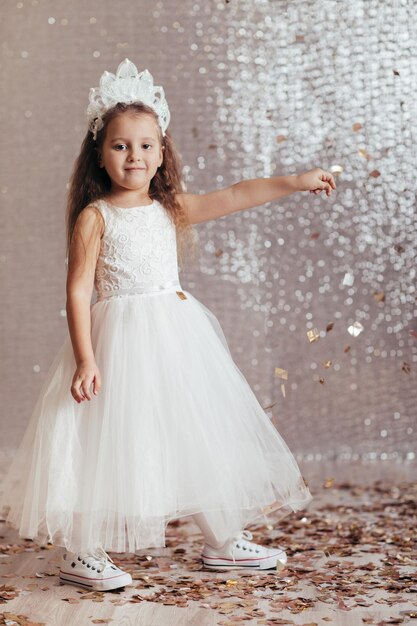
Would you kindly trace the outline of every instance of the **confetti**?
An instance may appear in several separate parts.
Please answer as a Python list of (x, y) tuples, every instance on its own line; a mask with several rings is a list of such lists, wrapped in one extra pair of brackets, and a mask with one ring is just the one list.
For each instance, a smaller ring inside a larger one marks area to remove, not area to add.
[[(416, 616), (417, 612), (412, 603), (412, 594), (416, 592), (415, 565), (417, 558), (417, 540), (415, 532), (415, 503), (417, 499), (417, 483), (390, 484), (379, 481), (366, 487), (348, 482), (338, 483), (334, 476), (327, 476), (307, 515), (303, 512), (293, 514), (273, 524), (251, 526), (255, 542), (271, 547), (282, 546), (287, 551), (288, 563), (265, 571), (239, 570), (213, 573), (205, 569), (201, 562), (202, 536), (190, 530), (191, 523), (185, 519), (172, 521), (166, 528), (166, 548), (155, 548), (152, 554), (110, 554), (114, 561), (132, 574), (133, 585), (111, 592), (92, 591), (62, 586), (66, 597), (60, 599), (74, 611), (84, 602), (101, 604), (102, 614), (91, 623), (112, 623), (113, 607), (128, 604), (151, 603), (185, 609), (204, 608), (215, 623), (314, 624), (320, 610), (320, 623), (335, 621), (335, 610), (349, 614), (352, 624), (388, 624), (401, 623)], [(30, 578), (34, 581), (0, 586), (0, 600), (4, 605), (26, 592), (36, 594), (49, 588), (37, 587), (46, 580), (53, 584), (59, 568), (46, 565), (42, 583), (35, 573)], [(34, 560), (41, 551), (35, 542), (29, 544), (21, 543), (0, 544), (1, 553), (14, 556), (31, 546)], [(2, 612), (0, 626), (16, 626), (34, 626), (29, 616)], [(292, 618), (300, 613), (301, 622)], [(271, 521), (277, 519), (272, 511)]]
[(288, 374), (287, 370), (282, 369), (278, 367), (275, 367), (275, 374), (276, 376), (286, 380), (288, 380)]
[(320, 336), (320, 334), (317, 328), (314, 328), (314, 329), (307, 331), (307, 336), (310, 342), (316, 341), (319, 340)]
[(411, 370), (409, 363), (405, 362), (403, 362), (402, 369), (405, 373), (409, 374)]
[(352, 286), (354, 282), (354, 276), (350, 273), (346, 273), (344, 276), (342, 284), (348, 286)]
[(385, 294), (382, 290), (381, 292), (376, 292), (373, 294), (376, 302), (384, 302), (385, 300)]
[(359, 322), (356, 321), (352, 324), (354, 325), (350, 325), (347, 330), (352, 336), (357, 337), (364, 329), (363, 325)]

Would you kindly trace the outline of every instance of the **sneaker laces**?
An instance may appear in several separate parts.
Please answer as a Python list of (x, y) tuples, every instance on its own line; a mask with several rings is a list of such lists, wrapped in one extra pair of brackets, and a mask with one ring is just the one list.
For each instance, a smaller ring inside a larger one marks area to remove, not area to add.
[[(90, 550), (84, 554), (78, 555), (78, 560), (95, 570), (99, 573), (104, 570), (108, 562), (115, 563), (100, 545), (97, 548)], [(102, 565), (101, 569), (98, 568)]]
[(235, 560), (234, 552), (235, 548), (242, 548), (243, 550), (247, 550), (251, 552), (259, 553), (259, 548), (263, 547), (255, 543), (250, 541), (253, 537), (252, 533), (248, 530), (244, 530), (235, 535), (233, 539), (234, 539), (231, 551), (234, 564)]

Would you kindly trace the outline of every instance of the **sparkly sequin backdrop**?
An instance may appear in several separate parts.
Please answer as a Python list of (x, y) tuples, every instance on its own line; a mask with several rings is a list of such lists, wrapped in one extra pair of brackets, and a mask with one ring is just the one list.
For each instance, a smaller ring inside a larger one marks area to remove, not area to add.
[(172, 112), (171, 131), (182, 156), (187, 190), (196, 194), (224, 187), (243, 179), (293, 174), (320, 166), (334, 172), (338, 188), (329, 199), (302, 192), (268, 204), (196, 226), (202, 251), (198, 266), (180, 273), (181, 283), (218, 316), (235, 359), (261, 402), (300, 461), (340, 458), (413, 461), (416, 445), (416, 384), (417, 334), (415, 281), (416, 53), (415, 6), (410, 1), (353, 0), (349, 2), (258, 0), (161, 2), (27, 0), (2, 4), (2, 154), (0, 176), (2, 207), (2, 368), (3, 406), (2, 448), (5, 455), (13, 454), (52, 358), (66, 335), (63, 207), (69, 173), (86, 128), (84, 116), (89, 87), (97, 85), (104, 68), (113, 72), (126, 55), (142, 69), (147, 67), (164, 88)]

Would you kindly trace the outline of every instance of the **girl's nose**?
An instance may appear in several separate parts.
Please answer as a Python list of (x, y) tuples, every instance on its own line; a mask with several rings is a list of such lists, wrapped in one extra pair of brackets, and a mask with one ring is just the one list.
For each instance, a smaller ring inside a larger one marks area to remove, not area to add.
[(141, 158), (141, 153), (139, 149), (135, 149), (131, 148), (133, 149), (130, 151), (129, 159), (133, 161)]

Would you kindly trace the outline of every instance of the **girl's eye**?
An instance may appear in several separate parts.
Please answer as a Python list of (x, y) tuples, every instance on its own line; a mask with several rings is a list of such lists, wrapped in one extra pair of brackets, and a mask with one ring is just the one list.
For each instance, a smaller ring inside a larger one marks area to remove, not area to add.
[[(115, 150), (120, 151), (128, 148), (127, 147), (125, 144), (116, 144), (114, 147)], [(152, 144), (146, 144), (148, 143), (142, 145), (145, 146), (143, 147), (149, 146), (149, 148), (152, 148)]]

